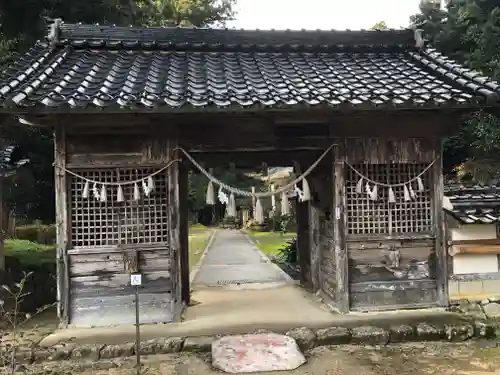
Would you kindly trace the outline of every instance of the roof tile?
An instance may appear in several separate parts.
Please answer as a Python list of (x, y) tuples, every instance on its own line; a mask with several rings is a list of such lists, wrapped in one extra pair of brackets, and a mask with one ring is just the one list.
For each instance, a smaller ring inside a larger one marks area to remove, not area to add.
[(452, 208), (445, 209), (448, 213), (460, 222), (464, 224), (483, 224), (500, 223), (500, 186), (492, 185), (483, 186), (477, 185), (468, 186), (467, 185), (448, 185), (445, 189), (445, 195), (450, 201)]
[(17, 108), (45, 107), (62, 110), (93, 107), (104, 108), (142, 108), (151, 110), (217, 107), (222, 108), (278, 108), (324, 106), (336, 108), (363, 108), (455, 107), (474, 106), (484, 102), (497, 103), (500, 89), (496, 83), (475, 74), (432, 50), (416, 50), (412, 32), (407, 30), (382, 32), (368, 31), (265, 31), (170, 28), (126, 28), (122, 27), (62, 24), (59, 39), (53, 43), (40, 42), (10, 68), (0, 80), (0, 102), (11, 111)]

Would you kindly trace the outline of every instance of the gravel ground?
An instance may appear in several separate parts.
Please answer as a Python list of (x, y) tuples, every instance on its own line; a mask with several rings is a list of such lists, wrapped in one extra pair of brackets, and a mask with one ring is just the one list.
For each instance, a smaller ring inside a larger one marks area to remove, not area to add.
[[(285, 375), (404, 375), (408, 374), (465, 375), (483, 375), (500, 374), (500, 348), (496, 348), (496, 342), (484, 342), (477, 341), (463, 344), (437, 343), (421, 343), (394, 345), (383, 347), (361, 347), (357, 346), (327, 347), (318, 348), (308, 353), (308, 363), (293, 371), (279, 372)], [(169, 355), (146, 358), (142, 375), (214, 375), (222, 373), (211, 368), (209, 355), (179, 354), (181, 355)], [(78, 372), (74, 370), (68, 370), (67, 374), (120, 375), (131, 375), (137, 373), (131, 368), (134, 360), (120, 362), (121, 368), (114, 368), (107, 370)], [(65, 372), (55, 372), (51, 374), (61, 374)]]

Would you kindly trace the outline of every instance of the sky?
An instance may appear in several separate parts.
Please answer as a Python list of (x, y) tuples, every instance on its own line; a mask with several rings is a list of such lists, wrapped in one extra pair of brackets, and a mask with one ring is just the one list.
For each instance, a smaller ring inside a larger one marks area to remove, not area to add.
[(407, 27), (409, 23), (409, 16), (418, 13), (418, 6), (421, 0), (237, 0), (236, 19), (228, 23), (228, 27), (251, 29), (319, 29), (352, 30), (367, 29), (380, 21), (385, 21), (388, 27), (397, 29)]

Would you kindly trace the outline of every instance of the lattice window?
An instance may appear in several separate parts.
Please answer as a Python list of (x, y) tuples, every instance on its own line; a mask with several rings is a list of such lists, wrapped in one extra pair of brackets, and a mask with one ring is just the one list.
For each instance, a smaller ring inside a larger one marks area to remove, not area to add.
[[(416, 183), (413, 184), (417, 197), (406, 203), (403, 198), (403, 187), (392, 188), (395, 194), (396, 203), (388, 203), (388, 189), (380, 186), (378, 190), (379, 201), (371, 201), (366, 194), (358, 194), (355, 189), (359, 178), (351, 169), (347, 168), (346, 192), (347, 198), (347, 224), (348, 234), (387, 234), (432, 232), (431, 188), (432, 184), (430, 172), (426, 172), (422, 177), (425, 190), (418, 193)], [(359, 164), (354, 166), (359, 172), (375, 181), (392, 184), (406, 182), (420, 173), (428, 165), (422, 164)]]
[[(116, 202), (117, 192), (116, 186), (107, 186), (107, 202), (101, 202), (95, 199), (90, 191), (90, 197), (85, 199), (81, 196), (85, 182), (72, 176), (71, 185), (71, 238), (73, 247), (85, 247), (108, 246), (123, 244), (165, 243), (168, 241), (167, 172), (154, 176), (155, 186), (154, 190), (147, 198), (141, 193), (142, 199), (136, 202), (133, 201), (133, 185), (123, 185), (123, 190), (125, 202)], [(77, 172), (83, 177), (97, 181), (125, 182), (146, 177), (156, 169), (144, 168), (131, 168), (123, 169), (100, 169)]]

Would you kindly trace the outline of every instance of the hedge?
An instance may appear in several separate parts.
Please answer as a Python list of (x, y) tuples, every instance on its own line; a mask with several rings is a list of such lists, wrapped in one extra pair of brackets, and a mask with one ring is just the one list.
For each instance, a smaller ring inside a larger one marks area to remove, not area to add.
[(56, 228), (54, 224), (49, 225), (37, 224), (33, 224), (29, 225), (16, 227), (14, 235), (14, 238), (31, 241), (42, 244), (51, 245), (56, 243)]

